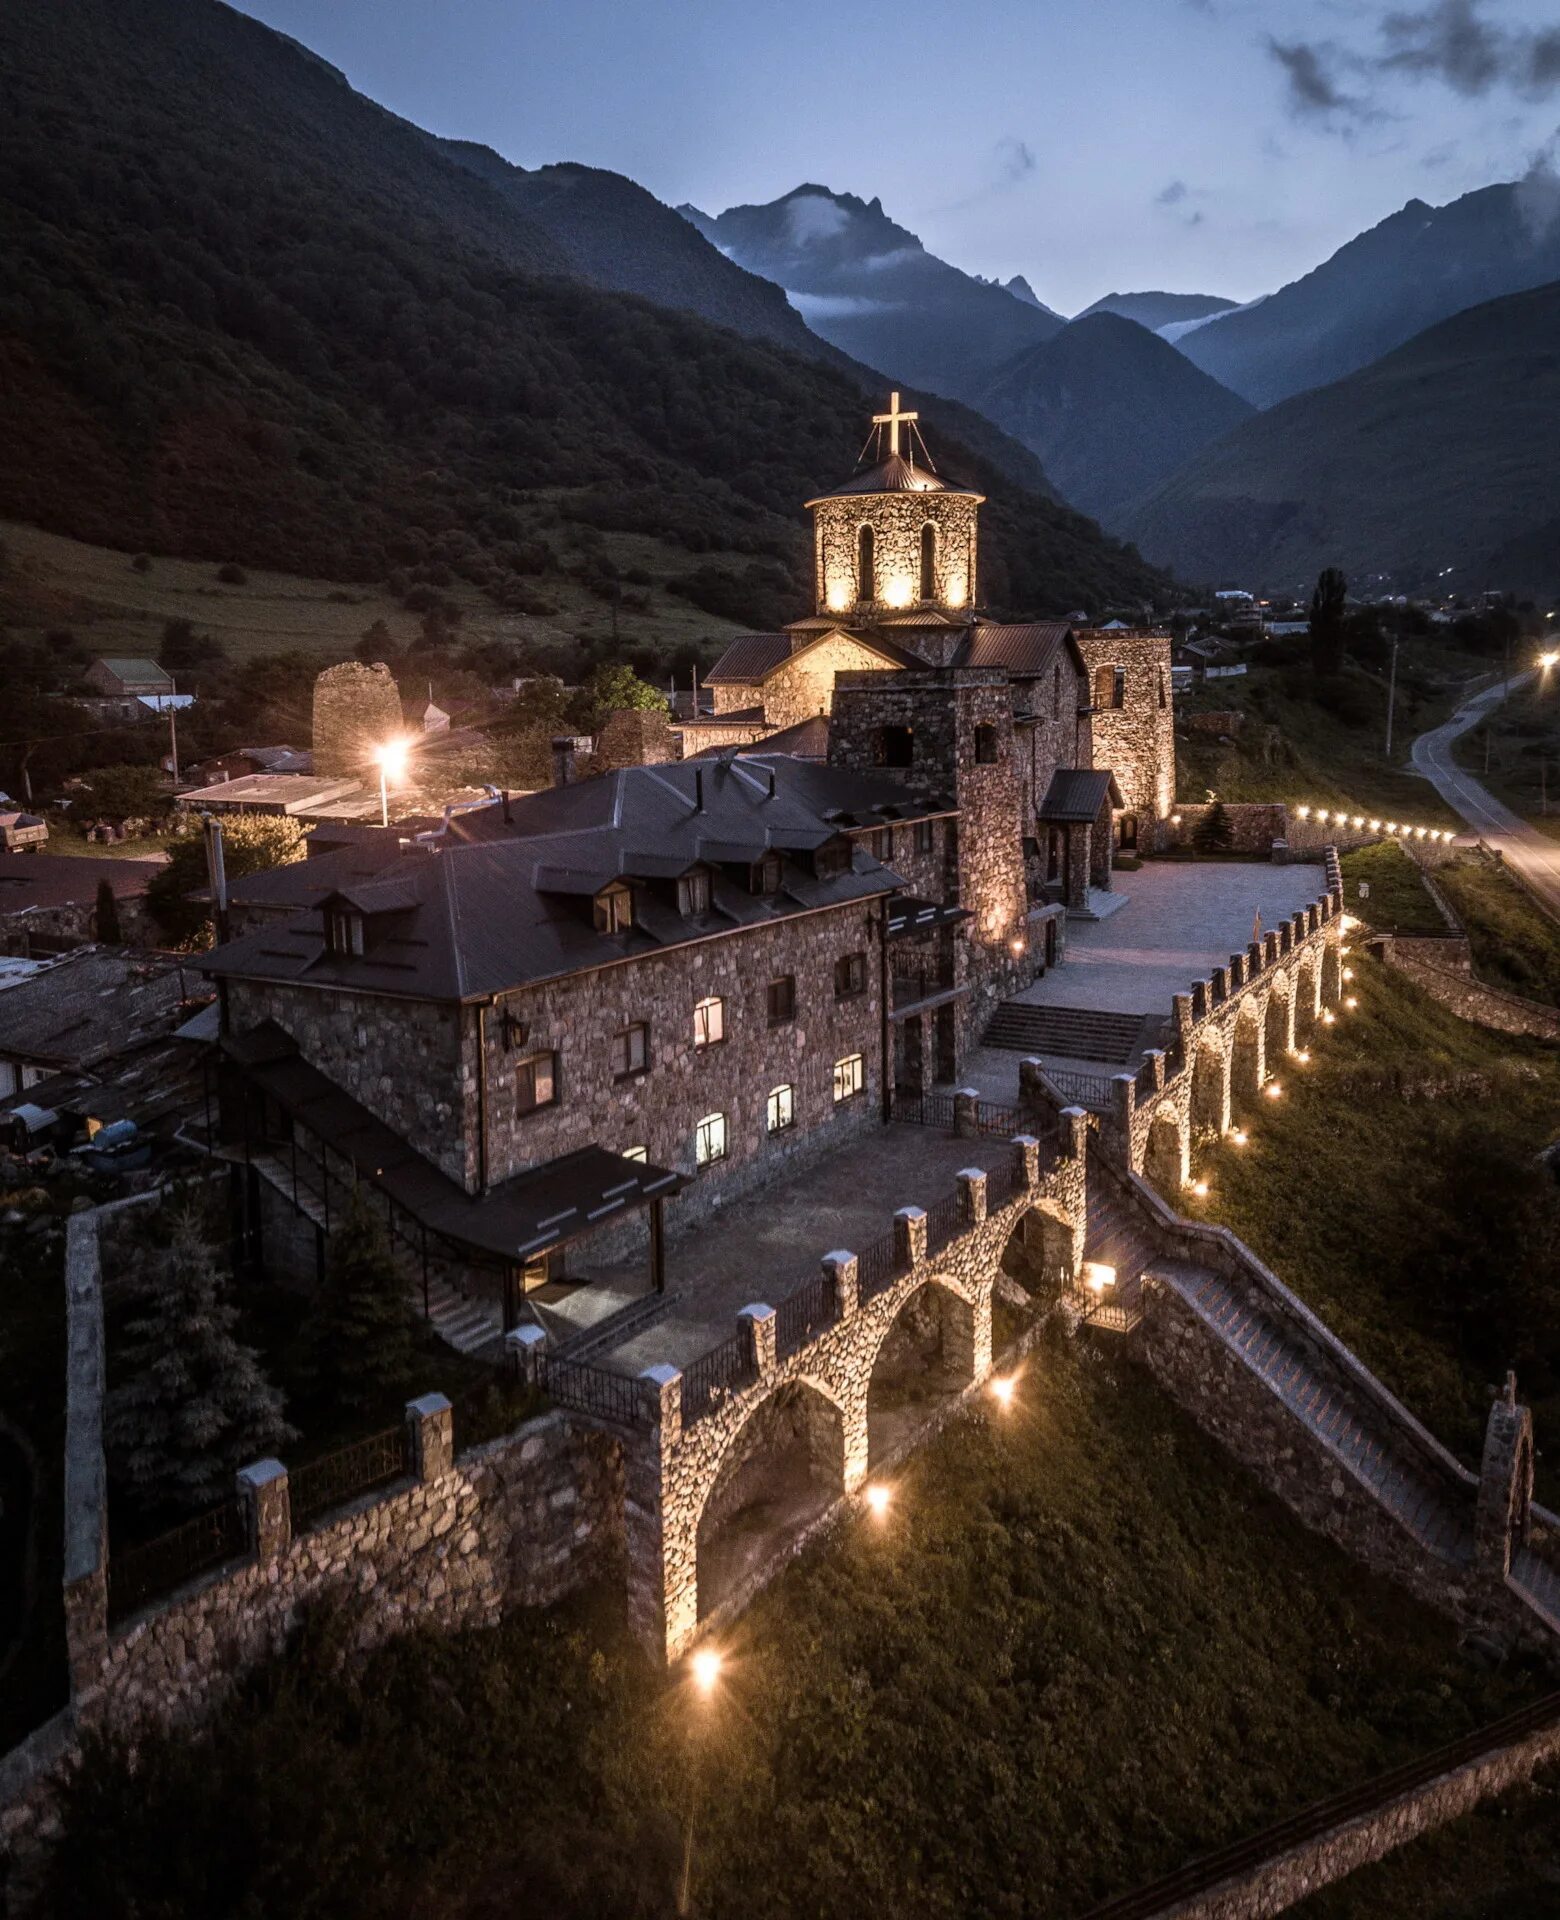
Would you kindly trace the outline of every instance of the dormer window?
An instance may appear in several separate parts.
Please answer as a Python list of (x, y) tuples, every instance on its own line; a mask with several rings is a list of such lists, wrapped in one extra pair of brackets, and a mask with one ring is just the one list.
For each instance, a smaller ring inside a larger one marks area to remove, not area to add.
[(749, 890), (756, 895), (772, 895), (780, 889), (782, 875), (782, 863), (779, 854), (771, 853), (751, 865), (749, 875)]
[(626, 885), (613, 884), (596, 896), (594, 904), (594, 923), (597, 931), (605, 933), (621, 933), (631, 928), (634, 922), (632, 890)]
[(849, 842), (842, 837), (828, 842), (816, 849), (813, 854), (814, 874), (821, 879), (835, 878), (850, 871), (852, 866), (852, 855)]
[(677, 883), (679, 912), (685, 916), (695, 916), (709, 913), (711, 906), (711, 881), (709, 872), (704, 869), (696, 869), (679, 879)]
[(364, 919), (361, 913), (338, 905), (327, 910), (325, 917), (326, 945), (329, 952), (335, 957), (362, 956), (364, 952)]

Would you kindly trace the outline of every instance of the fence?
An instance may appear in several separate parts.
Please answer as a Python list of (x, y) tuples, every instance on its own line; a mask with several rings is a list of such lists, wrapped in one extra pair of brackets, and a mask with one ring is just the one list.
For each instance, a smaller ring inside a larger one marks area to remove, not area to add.
[(109, 1616), (120, 1618), (207, 1571), (246, 1553), (250, 1544), (247, 1502), (235, 1496), (140, 1546), (109, 1555)]
[(859, 1299), (868, 1299), (887, 1289), (900, 1272), (897, 1233), (892, 1230), (871, 1243), (859, 1253), (857, 1277)]
[(288, 1477), (293, 1533), (303, 1532), (308, 1524), (364, 1492), (404, 1476), (408, 1472), (406, 1427), (401, 1425), (371, 1435), (292, 1471)]
[(644, 1418), (644, 1397), (639, 1380), (579, 1361), (545, 1354), (540, 1357), (538, 1384), (557, 1405), (619, 1424), (632, 1426)]
[(683, 1371), (682, 1412), (685, 1426), (695, 1422), (720, 1404), (735, 1388), (749, 1383), (756, 1376), (751, 1337), (746, 1328), (689, 1364)]
[(776, 1349), (778, 1358), (786, 1358), (811, 1342), (815, 1335), (836, 1318), (837, 1300), (832, 1275), (821, 1272), (780, 1301), (776, 1309)]
[(1073, 1071), (1055, 1069), (1047, 1065), (1043, 1069), (1052, 1086), (1069, 1102), (1095, 1111), (1109, 1111), (1112, 1105), (1112, 1084), (1110, 1078)]
[(894, 962), (891, 973), (891, 1005), (897, 1010), (951, 990), (955, 984), (953, 958), (949, 957), (916, 963)]
[(892, 1117), (896, 1122), (921, 1125), (952, 1131), (955, 1125), (954, 1095), (950, 1093), (932, 1092), (895, 1091), (892, 1108)]

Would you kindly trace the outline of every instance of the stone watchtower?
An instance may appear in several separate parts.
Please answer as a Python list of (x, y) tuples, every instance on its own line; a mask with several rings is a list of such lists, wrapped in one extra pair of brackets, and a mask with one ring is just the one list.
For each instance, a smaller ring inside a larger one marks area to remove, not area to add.
[(1136, 848), (1141, 830), (1143, 844), (1153, 844), (1149, 823), (1165, 819), (1172, 810), (1175, 778), (1174, 708), (1171, 675), (1171, 635), (1162, 629), (1113, 627), (1075, 629), (1074, 637), (1089, 673), (1089, 718), (1093, 767), (1110, 769), (1120, 790), (1123, 813), (1120, 831), (1123, 848)]
[[(977, 514), (985, 496), (953, 486), (935, 473), (915, 425), (918, 413), (901, 411), (896, 391), (886, 414), (873, 417), (878, 463), (835, 490), (807, 502), (815, 522), (816, 612), (846, 625), (871, 623), (886, 616), (920, 610), (955, 614), (975, 605), (977, 590)], [(912, 457), (911, 435), (920, 448), (924, 465)], [(906, 430), (905, 449), (901, 452), (901, 429)]]

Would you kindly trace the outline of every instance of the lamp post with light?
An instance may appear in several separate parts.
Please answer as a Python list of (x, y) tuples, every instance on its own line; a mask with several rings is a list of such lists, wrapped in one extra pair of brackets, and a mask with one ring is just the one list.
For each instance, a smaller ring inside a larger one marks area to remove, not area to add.
[(398, 782), (404, 777), (408, 762), (408, 746), (404, 740), (392, 740), (381, 746), (375, 756), (379, 771), (379, 790), (382, 828), (388, 828), (388, 786), (390, 782)]
[(694, 1713), (698, 1716), (690, 1730), (691, 1760), (691, 1790), (685, 1831), (682, 1870), (676, 1905), (676, 1914), (687, 1917), (691, 1909), (691, 1876), (695, 1824), (701, 1780), (701, 1733), (724, 1669), (724, 1658), (717, 1649), (707, 1646), (695, 1650), (688, 1663), (689, 1684), (695, 1696)]

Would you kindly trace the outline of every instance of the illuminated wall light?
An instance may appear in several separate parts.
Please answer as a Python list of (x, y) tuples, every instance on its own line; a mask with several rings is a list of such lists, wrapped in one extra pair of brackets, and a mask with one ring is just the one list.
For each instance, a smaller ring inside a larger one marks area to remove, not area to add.
[(1322, 1021), (1324, 1025), (1329, 1027), (1335, 1024), (1336, 1017), (1331, 1009), (1323, 1010)]
[(1379, 819), (1371, 819), (1369, 823), (1369, 831), (1376, 832), (1380, 830), (1382, 823)]
[(1087, 1261), (1083, 1263), (1082, 1276), (1085, 1287), (1096, 1295), (1101, 1295), (1116, 1284), (1117, 1270), (1112, 1264), (1096, 1261)]
[(1427, 837), (1427, 830), (1423, 827), (1416, 828), (1416, 837), (1422, 840)]
[(1348, 1010), (1356, 1010), (1359, 1004), (1357, 997), (1350, 996), (1345, 999), (1344, 1004)]
[(1011, 1405), (1015, 1390), (1015, 1380), (1010, 1376), (997, 1376), (990, 1381), (990, 1392), (1001, 1408), (1006, 1409)]
[(710, 1694), (718, 1682), (724, 1666), (723, 1656), (713, 1648), (703, 1648), (694, 1653), (689, 1664), (694, 1682), (700, 1692), (706, 1695)]
[(952, 609), (964, 608), (968, 598), (968, 585), (967, 576), (961, 572), (953, 572), (948, 576), (945, 587), (944, 599), (947, 606)]
[(884, 585), (881, 594), (881, 599), (886, 606), (892, 609), (903, 609), (909, 607), (915, 599), (915, 585), (907, 576), (895, 574)]
[(1297, 815), (1301, 820), (1305, 820), (1309, 818), (1312, 810), (1308, 805), (1302, 805), (1297, 810)]
[(865, 1494), (866, 1504), (873, 1517), (881, 1520), (886, 1514), (891, 1503), (891, 1489), (883, 1483), (874, 1483), (867, 1487)]
[(1204, 1178), (1187, 1182), (1188, 1189), (1199, 1199), (1206, 1198), (1209, 1193), (1209, 1184)]
[(1386, 832), (1394, 835), (1397, 831), (1397, 824), (1391, 821), (1386, 821)]
[(1341, 977), (1344, 982), (1351, 982), (1355, 977), (1353, 968), (1345, 968), (1342, 970)]
[(1022, 956), (1026, 950), (1026, 941), (1024, 935), (1016, 934), (1009, 940), (1009, 948), (1012, 955), (1016, 958)]
[(1311, 1056), (1309, 1050), (1298, 1049), (1293, 1052), (1293, 1059), (1300, 1065), (1309, 1065)]
[(1317, 818), (1319, 822), (1325, 824), (1329, 818), (1329, 811), (1325, 808), (1317, 810)]
[(1249, 1135), (1242, 1129), (1237, 1128), (1233, 1130), (1229, 1136), (1232, 1144), (1238, 1148), (1245, 1148), (1249, 1143)]
[(1360, 829), (1365, 825), (1364, 816), (1354, 816), (1352, 824), (1355, 829)]

